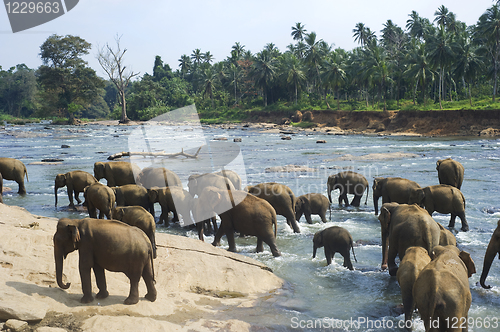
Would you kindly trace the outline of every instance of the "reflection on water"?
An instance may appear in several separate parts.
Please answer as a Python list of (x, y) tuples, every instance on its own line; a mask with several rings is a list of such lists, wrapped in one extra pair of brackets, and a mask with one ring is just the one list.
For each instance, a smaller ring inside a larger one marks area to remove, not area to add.
[[(466, 212), (471, 231), (457, 233), (458, 246), (472, 254), (478, 273), (469, 278), (473, 301), (469, 316), (475, 318), (497, 317), (500, 303), (500, 263), (494, 262), (487, 280), (494, 288), (484, 291), (478, 284), (486, 247), (500, 217), (500, 154), (500, 141), (474, 138), (425, 138), (358, 136), (331, 136), (313, 132), (291, 135), (291, 140), (281, 140), (280, 134), (263, 133), (258, 130), (239, 126), (231, 130), (204, 128), (203, 132), (209, 141), (214, 137), (241, 138), (239, 145), (245, 168), (246, 184), (275, 181), (288, 185), (297, 196), (311, 192), (326, 194), (326, 178), (344, 169), (352, 169), (366, 176), (370, 184), (370, 195), (366, 206), (364, 196), (360, 208), (342, 208), (337, 205), (338, 191), (333, 193), (331, 220), (324, 225), (317, 216), (313, 215), (314, 224), (308, 225), (302, 216), (300, 234), (293, 233), (283, 217), (278, 216), (278, 247), (284, 256), (274, 259), (266, 245), (264, 253), (255, 253), (256, 238), (236, 238), (238, 252), (266, 263), (278, 275), (288, 282), (286, 288), (261, 299), (258, 306), (241, 310), (241, 319), (276, 330), (315, 330), (297, 322), (323, 320), (331, 323), (361, 318), (390, 321), (396, 326), (403, 319), (399, 287), (396, 280), (380, 270), (381, 258), (380, 226), (374, 211), (371, 196), (371, 184), (374, 177), (398, 176), (414, 180), (422, 186), (437, 184), (436, 160), (451, 157), (461, 162), (466, 170), (462, 190), (466, 199)], [(78, 169), (93, 173), (93, 162), (105, 161), (109, 155), (129, 149), (129, 139), (137, 127), (112, 127), (93, 125), (82, 127), (48, 126), (43, 124), (7, 128), (0, 133), (0, 147), (4, 156), (20, 159), (27, 165), (29, 180), (26, 184), (28, 194), (23, 197), (17, 195), (17, 183), (5, 180), (4, 185), (14, 190), (4, 195), (5, 204), (23, 206), (32, 213), (43, 216), (80, 218), (87, 215), (81, 211), (67, 211), (66, 187), (59, 191), (59, 208), (54, 208), (54, 179), (56, 174)], [(338, 253), (332, 265), (327, 266), (323, 251), (319, 249), (316, 258), (312, 258), (312, 238), (315, 232), (334, 225), (348, 229), (356, 243), (355, 250), (358, 262), (353, 262), (356, 271), (350, 271), (342, 267), (343, 258)], [(187, 127), (154, 126), (151, 132), (159, 147), (171, 144), (165, 137), (172, 133), (180, 140), (194, 133)], [(157, 230), (197, 238), (196, 232), (175, 224), (168, 227), (159, 226)], [(185, 187), (192, 170), (177, 160), (172, 162)], [(285, 172), (272, 172), (265, 168), (297, 165), (304, 166), (307, 171)], [(57, 158), (65, 160), (60, 164), (40, 165), (35, 163), (45, 158)], [(446, 226), (450, 216), (434, 213), (435, 220)], [(392, 154), (391, 159), (365, 158), (369, 154)], [(400, 330), (374, 327), (374, 331)], [(423, 331), (423, 324), (419, 321), (416, 331)], [(473, 331), (485, 331), (489, 329), (474, 327)], [(326, 140), (327, 144), (316, 144), (319, 139)], [(227, 248), (224, 236), (221, 245)], [(401, 157), (394, 157), (394, 153), (401, 153)], [(206, 242), (212, 241), (213, 237), (208, 236)]]

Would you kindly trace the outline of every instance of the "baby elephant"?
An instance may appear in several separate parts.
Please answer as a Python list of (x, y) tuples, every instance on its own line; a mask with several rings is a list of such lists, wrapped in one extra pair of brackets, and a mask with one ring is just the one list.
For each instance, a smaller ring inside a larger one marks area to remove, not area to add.
[[(298, 196), (295, 207), (296, 220), (300, 221), (301, 216), (304, 214), (306, 221), (312, 225), (311, 214), (315, 214), (320, 216), (321, 220), (325, 223), (327, 222), (326, 217), (326, 210), (329, 209), (330, 205), (328, 198), (321, 194), (317, 193), (309, 193), (309, 194)], [(331, 215), (331, 209), (330, 212)]]
[(141, 206), (129, 206), (125, 207), (114, 207), (112, 210), (112, 215), (114, 219), (119, 220), (129, 225), (138, 227), (140, 229), (147, 235), (151, 242), (153, 250), (153, 259), (157, 256), (156, 252), (155, 231), (156, 229), (154, 217), (145, 209)]
[(353, 241), (349, 232), (344, 228), (337, 226), (333, 226), (320, 231), (316, 232), (313, 239), (314, 246), (313, 247), (313, 258), (315, 258), (317, 249), (324, 246), (325, 255), (327, 260), (327, 265), (330, 265), (335, 253), (340, 253), (344, 258), (343, 266), (348, 268), (350, 270), (354, 270), (350, 258), (350, 249), (352, 248), (353, 255), (356, 262), (357, 262), (353, 247)]

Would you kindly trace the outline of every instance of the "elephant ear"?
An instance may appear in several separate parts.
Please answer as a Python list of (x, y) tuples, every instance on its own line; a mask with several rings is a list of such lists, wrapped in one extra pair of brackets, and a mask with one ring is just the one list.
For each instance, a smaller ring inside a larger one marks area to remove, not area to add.
[(382, 228), (388, 231), (390, 224), (391, 218), (391, 214), (389, 210), (386, 207), (382, 206), (381, 211), (379, 216), (379, 220), (381, 224)]
[(156, 187), (148, 189), (147, 190), (148, 197), (150, 201), (151, 202), (158, 202), (159, 193), (158, 192), (158, 188)]
[(469, 253), (464, 251), (461, 251), (459, 255), (460, 259), (463, 261), (467, 268), (469, 279), (476, 271), (475, 264), (471, 257)]
[(74, 225), (68, 225), (68, 228), (71, 235), (72, 241), (75, 247), (76, 247), (76, 245), (80, 240), (80, 236), (78, 228)]
[(419, 204), (422, 203), (425, 198), (425, 193), (423, 189), (418, 189), (417, 192), (417, 199)]

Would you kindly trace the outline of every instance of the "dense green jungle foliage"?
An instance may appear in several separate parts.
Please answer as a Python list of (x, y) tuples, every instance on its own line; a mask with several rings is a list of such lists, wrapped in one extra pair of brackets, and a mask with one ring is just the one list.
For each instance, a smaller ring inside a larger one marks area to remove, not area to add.
[[(157, 55), (154, 61), (151, 74), (147, 73), (128, 84), (126, 91), (126, 112), (130, 120), (147, 120), (171, 110), (194, 103), (205, 123), (244, 120), (252, 110), (284, 111), (334, 109), (353, 111), (370, 110), (500, 109), (496, 96), (498, 89), (498, 71), (500, 67), (500, 6), (495, 4), (480, 16), (476, 24), (467, 26), (443, 5), (438, 8), (432, 19), (424, 18), (414, 11), (410, 13), (405, 27), (400, 27), (388, 20), (378, 35), (362, 23), (355, 24), (353, 37), (360, 45), (349, 51), (333, 47), (313, 31), (309, 32), (301, 22), (291, 28), (291, 42), (283, 52), (270, 42), (260, 51), (254, 54), (238, 41), (233, 45), (227, 58), (216, 63), (212, 54), (198, 49), (179, 57), (178, 68), (174, 70)], [(14, 118), (62, 118), (119, 119), (122, 110), (115, 85), (97, 76), (95, 72), (81, 57), (91, 51), (91, 45), (80, 37), (51, 35), (40, 47), (40, 54), (43, 64), (36, 70), (21, 64), (4, 71), (0, 65), (0, 120), (10, 121)]]

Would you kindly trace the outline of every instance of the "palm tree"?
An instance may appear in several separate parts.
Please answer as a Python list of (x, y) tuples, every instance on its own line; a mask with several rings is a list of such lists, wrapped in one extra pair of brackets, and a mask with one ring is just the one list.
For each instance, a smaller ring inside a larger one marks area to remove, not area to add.
[[(326, 87), (334, 90), (337, 100), (337, 109), (340, 110), (340, 101), (339, 90), (346, 78), (346, 74), (343, 68), (344, 65), (342, 57), (335, 51), (329, 54), (326, 58), (322, 65), (322, 79)], [(327, 102), (328, 109), (330, 107)]]
[(217, 81), (217, 74), (213, 69), (212, 67), (206, 67), (201, 71), (200, 82), (203, 88), (202, 89), (203, 93), (202, 91), (203, 98), (209, 97), (211, 100), (212, 109), (214, 106), (213, 94), (215, 90), (215, 86)]
[(438, 22), (436, 23), (442, 28), (446, 27), (450, 24), (451, 18), (451, 14), (453, 14), (449, 12), (448, 8), (443, 5), (442, 5), (435, 11), (434, 15), (435, 17), (434, 22)]
[(320, 64), (327, 53), (329, 51), (328, 46), (322, 39), (318, 40), (315, 38), (317, 37), (315, 32), (311, 32), (305, 36), (306, 47), (305, 54), (305, 59), (306, 63), (310, 65), (310, 71), (318, 86), (321, 86), (320, 68)]
[(300, 60), (292, 53), (285, 53), (283, 56), (283, 67), (282, 72), (285, 79), (288, 84), (293, 83), (294, 87), (294, 91), (295, 103), (297, 106), (298, 100), (298, 90), (301, 85), (305, 82), (306, 78), (304, 68)]
[(242, 55), (244, 52), (244, 48), (245, 46), (238, 42), (236, 42), (235, 45), (232, 46), (232, 51), (235, 51), (236, 53), (236, 57), (239, 59)]
[(204, 62), (210, 64), (212, 62), (213, 62), (214, 57), (211, 53), (210, 51), (205, 52), (207, 53), (202, 54), (202, 59), (203, 57)]
[(263, 94), (264, 98), (264, 106), (267, 106), (267, 92), (276, 76), (276, 70), (277, 60), (271, 56), (267, 50), (264, 50), (258, 53), (252, 65), (251, 75), (254, 81), (256, 86), (262, 89)]
[(387, 112), (386, 92), (387, 84), (390, 79), (389, 73), (390, 63), (387, 53), (381, 46), (377, 45), (376, 40), (374, 40), (363, 50), (364, 60), (364, 70), (366, 75), (370, 76), (374, 81), (378, 82), (379, 92), (383, 99), (384, 105), (383, 109)]
[(484, 64), (482, 57), (477, 54), (475, 49), (468, 39), (463, 39), (457, 46), (454, 74), (459, 77), (463, 79), (464, 83), (467, 83), (468, 87), (468, 93), (470, 105), (471, 107), (472, 105), (471, 86), (473, 81), (475, 80), (481, 71)]
[(375, 37), (374, 33), (367, 27), (362, 23), (361, 22), (356, 24), (355, 29), (352, 30), (354, 39), (356, 41), (362, 46), (364, 46), (368, 44), (370, 40), (374, 39)]
[(306, 30), (304, 25), (303, 25), (299, 22), (297, 22), (295, 26), (292, 26), (292, 31), (291, 36), (292, 36), (294, 40), (303, 41), (305, 35), (307, 30)]
[(451, 34), (447, 33), (443, 27), (440, 27), (435, 35), (431, 36), (428, 44), (430, 51), (429, 55), (429, 59), (431, 63), (434, 67), (439, 69), (439, 99), (440, 109), (442, 109), (442, 97), (444, 82), (445, 70), (453, 59), (453, 51), (450, 44), (450, 38)]
[(493, 102), (495, 102), (498, 83), (499, 57), (500, 57), (500, 9), (498, 4), (491, 6), (491, 8), (487, 9), (485, 13), (481, 15), (474, 31), (474, 42), (476, 45), (480, 45), (480, 50), (483, 54), (487, 54), (491, 59), (492, 65), (493, 63), (492, 74), (494, 83), (493, 86)]
[(190, 57), (185, 54), (181, 56), (181, 58), (177, 61), (181, 62), (179, 63), (179, 67), (181, 68), (182, 77), (184, 78), (185, 74), (191, 69), (192, 63)]
[(195, 49), (191, 55), (191, 58), (195, 65), (198, 66), (201, 62), (203, 58), (203, 55), (200, 49)]
[[(423, 98), (423, 103), (425, 106), (426, 100), (426, 94), (425, 96), (426, 86), (427, 82), (434, 79), (434, 73), (431, 69), (430, 63), (427, 57), (426, 47), (425, 44), (417, 44), (409, 54), (408, 68), (403, 74), (411, 79), (415, 80), (415, 86), (414, 93), (415, 95), (417, 90), (419, 82), (422, 90)], [(414, 102), (415, 104), (415, 97)]]

